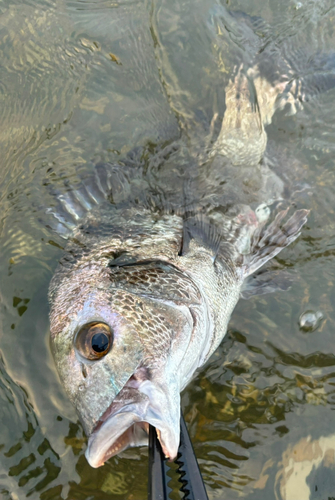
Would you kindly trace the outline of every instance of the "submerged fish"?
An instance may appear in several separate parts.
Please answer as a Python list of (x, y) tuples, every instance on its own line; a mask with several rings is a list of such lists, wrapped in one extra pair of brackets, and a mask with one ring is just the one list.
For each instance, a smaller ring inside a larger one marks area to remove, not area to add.
[[(218, 346), (226, 332), (230, 316), (239, 298), (243, 280), (296, 238), (306, 220), (306, 210), (299, 210), (280, 227), (286, 211), (280, 212), (268, 227), (258, 221), (254, 213), (234, 221), (233, 232), (224, 232), (200, 216), (185, 220), (177, 215), (163, 215), (136, 208), (115, 209), (112, 205), (105, 204), (90, 212), (82, 225), (74, 231), (74, 239), (68, 246), (50, 286), (52, 345), (57, 367), (64, 385), (79, 415), (89, 439), (86, 457), (93, 467), (99, 467), (109, 458), (127, 447), (143, 443), (143, 432), (150, 424), (156, 427), (165, 456), (176, 458), (179, 442), (180, 392), (191, 379), (196, 369), (203, 365)], [(251, 244), (249, 253), (240, 253), (241, 234), (245, 237), (247, 231)]]
[[(201, 366), (206, 362), (224, 337), (231, 314), (241, 294), (246, 278), (297, 238), (307, 218), (308, 210), (297, 210), (290, 217), (287, 210), (276, 210), (275, 202), (283, 199), (283, 182), (271, 169), (265, 160), (266, 136), (264, 128), (277, 108), (292, 100), (292, 89), (298, 86), (287, 77), (273, 82), (263, 74), (262, 64), (256, 61), (252, 68), (235, 72), (226, 89), (226, 109), (220, 133), (201, 165), (190, 154), (191, 167), (178, 170), (174, 154), (166, 160), (167, 167), (157, 192), (164, 191), (164, 202), (159, 202), (160, 196), (150, 198), (152, 183), (146, 170), (128, 166), (99, 166), (94, 180), (83, 182), (82, 187), (59, 197), (63, 207), (63, 214), (53, 212), (59, 222), (56, 229), (68, 237), (67, 246), (50, 285), (49, 298), (52, 347), (57, 368), (64, 386), (79, 416), (88, 437), (87, 460), (95, 468), (125, 448), (147, 443), (148, 424), (155, 426), (165, 455), (173, 459), (177, 455), (180, 427), (180, 393)], [(271, 203), (277, 212), (269, 221)]]

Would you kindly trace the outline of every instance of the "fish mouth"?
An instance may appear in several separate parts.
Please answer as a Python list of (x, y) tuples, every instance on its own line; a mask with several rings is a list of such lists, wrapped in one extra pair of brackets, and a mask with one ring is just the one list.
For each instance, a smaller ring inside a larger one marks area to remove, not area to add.
[(150, 380), (139, 381), (136, 376), (132, 376), (102, 416), (89, 438), (88, 445), (85, 455), (90, 465), (94, 468), (100, 467), (110, 458), (130, 447), (148, 445), (149, 424), (154, 426), (165, 456), (171, 460), (177, 457), (180, 437), (180, 401), (179, 390), (173, 390), (174, 386), (165, 382), (161, 385)]

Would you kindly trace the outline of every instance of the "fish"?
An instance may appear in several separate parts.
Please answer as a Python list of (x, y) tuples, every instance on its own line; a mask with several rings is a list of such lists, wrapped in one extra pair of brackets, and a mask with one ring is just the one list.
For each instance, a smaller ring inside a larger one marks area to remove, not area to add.
[[(305, 208), (291, 210), (292, 200), (284, 200), (285, 183), (267, 161), (267, 136), (265, 126), (270, 123), (274, 112), (299, 99), (298, 84), (289, 76), (272, 80), (264, 72), (269, 66), (257, 58), (251, 67), (240, 66), (231, 76), (226, 87), (226, 109), (217, 138), (209, 135), (207, 145), (187, 153), (179, 138), (154, 151), (148, 165), (137, 152), (118, 164), (100, 163), (93, 167), (93, 174), (82, 180), (81, 184), (56, 195), (57, 203), (49, 212), (53, 218), (52, 228), (67, 241), (49, 288), (51, 349), (61, 381), (76, 410), (88, 439), (86, 457), (91, 467), (100, 467), (111, 457), (130, 447), (147, 444), (149, 424), (155, 428), (165, 456), (172, 460), (177, 456), (180, 433), (180, 393), (216, 350), (226, 333), (231, 315), (241, 295), (251, 290), (250, 281), (258, 270), (299, 237), (309, 213)], [(259, 286), (267, 291), (266, 280)]]
[[(145, 443), (149, 424), (155, 426), (165, 456), (174, 459), (178, 452), (180, 421), (180, 393), (216, 349), (225, 335), (231, 314), (240, 296), (244, 281), (266, 262), (297, 238), (307, 219), (307, 210), (300, 209), (287, 219), (288, 209), (280, 211), (270, 224), (258, 219), (252, 210), (236, 217), (228, 227), (220, 229), (211, 219), (203, 214), (185, 218), (177, 214), (163, 214), (136, 207), (117, 208), (107, 201), (88, 212), (84, 221), (75, 229), (53, 278), (49, 289), (51, 343), (57, 369), (70, 399), (77, 411), (89, 440), (86, 457), (92, 467), (98, 467), (111, 457), (128, 447)], [(251, 244), (246, 251), (246, 239)]]

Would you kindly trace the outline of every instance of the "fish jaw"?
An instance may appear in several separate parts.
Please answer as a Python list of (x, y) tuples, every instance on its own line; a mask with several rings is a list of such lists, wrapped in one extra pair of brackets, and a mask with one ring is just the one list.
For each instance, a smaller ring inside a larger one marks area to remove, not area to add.
[(177, 456), (180, 438), (180, 392), (179, 384), (171, 378), (167, 381), (161, 382), (146, 380), (139, 383), (132, 377), (101, 418), (89, 438), (88, 445), (85, 455), (90, 465), (94, 468), (100, 467), (110, 458), (129, 447), (147, 445), (149, 425), (154, 425), (165, 456), (172, 460)]

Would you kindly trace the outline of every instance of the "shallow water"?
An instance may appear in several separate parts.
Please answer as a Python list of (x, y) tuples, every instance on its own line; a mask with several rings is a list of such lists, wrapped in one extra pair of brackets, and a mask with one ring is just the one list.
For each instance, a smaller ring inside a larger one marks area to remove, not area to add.
[[(187, 147), (199, 142), (215, 113), (224, 113), (224, 88), (236, 63), (247, 60), (254, 35), (224, 21), (224, 8), (263, 19), (255, 35), (265, 45), (271, 43), (288, 58), (303, 66), (303, 59), (317, 53), (329, 54), (334, 46), (335, 1), (318, 0), (293, 1), (257, 0), (222, 2), (222, 6), (212, 0), (157, 0), (152, 2), (60, 1), (0, 2), (0, 31), (1, 173), (0, 348), (0, 499), (146, 499), (147, 449), (130, 450), (96, 470), (89, 467), (84, 456), (86, 440), (76, 416), (59, 383), (49, 348), (47, 287), (61, 252), (59, 239), (38, 221), (53, 202), (49, 186), (61, 190), (66, 177), (74, 185), (79, 175), (85, 175), (97, 161), (117, 161), (135, 147), (178, 139)], [(183, 393), (182, 403), (210, 499), (323, 500), (334, 494), (334, 406), (335, 402), (334, 309), (335, 197), (334, 193), (335, 119), (334, 89), (310, 100), (294, 117), (278, 111), (267, 130), (270, 144), (287, 179), (298, 179), (300, 187), (290, 200), (312, 211), (300, 238), (276, 259), (277, 266), (285, 268), (295, 277), (290, 291), (254, 297), (238, 302), (227, 334), (217, 352)], [(315, 329), (299, 329), (299, 316), (309, 309), (324, 315)], [(214, 29), (213, 19), (219, 19), (220, 37)], [(304, 492), (307, 485), (311, 487), (311, 497)], [(316, 468), (324, 456), (322, 468)], [(175, 491), (170, 498), (180, 498)]]

